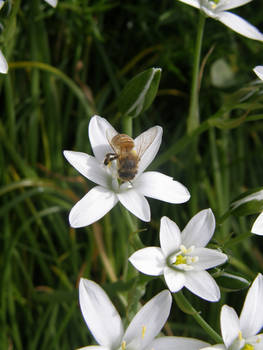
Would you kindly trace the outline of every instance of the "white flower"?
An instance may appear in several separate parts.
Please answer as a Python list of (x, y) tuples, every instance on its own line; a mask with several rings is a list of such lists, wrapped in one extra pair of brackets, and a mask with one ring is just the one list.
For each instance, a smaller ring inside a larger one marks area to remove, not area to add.
[(1, 50), (0, 51), (0, 73), (6, 74), (8, 70), (8, 65), (6, 60)]
[(79, 286), (79, 298), (81, 311), (84, 319), (93, 336), (99, 345), (97, 346), (88, 346), (81, 349), (91, 350), (95, 348), (99, 350), (156, 350), (172, 350), (176, 349), (185, 350), (198, 350), (207, 345), (206, 343), (198, 340), (179, 337), (162, 337), (154, 339), (159, 333), (163, 327), (169, 315), (172, 301), (171, 295), (167, 289), (158, 294), (145, 304), (135, 316), (125, 331), (119, 314), (102, 288), (94, 282), (86, 279), (81, 279)]
[(257, 218), (252, 227), (251, 231), (253, 234), (262, 235), (263, 235), (263, 211)]
[(208, 301), (218, 301), (220, 297), (220, 291), (215, 281), (206, 270), (224, 263), (227, 259), (226, 255), (214, 249), (204, 248), (210, 240), (213, 235), (215, 227), (215, 219), (211, 209), (206, 209), (196, 214), (189, 222), (181, 233), (177, 225), (167, 217), (162, 217), (160, 229), (160, 242), (161, 248), (157, 247), (149, 247), (141, 249), (132, 254), (129, 260), (138, 270), (145, 274), (158, 276), (163, 274), (167, 285), (171, 292), (177, 292), (184, 287), (188, 288), (191, 292)]
[(215, 349), (234, 350), (263, 350), (263, 333), (257, 334), (262, 328), (263, 324), (263, 278), (262, 274), (258, 274), (247, 294), (240, 317), (238, 317), (234, 309), (226, 305), (222, 306), (220, 319), (222, 338), (223, 336), (224, 345), (217, 345), (204, 348), (203, 350)]
[(203, 12), (208, 16), (223, 23), (234, 31), (248, 38), (256, 40), (263, 41), (263, 34), (254, 26), (239, 16), (228, 11), (228, 10), (233, 9), (239, 7), (248, 3), (253, 0), (180, 0), (180, 1), (199, 9)]
[(0, 0), (0, 10), (2, 8), (5, 3), (5, 0)]
[(165, 201), (171, 203), (182, 203), (187, 201), (190, 197), (188, 190), (181, 184), (170, 177), (158, 172), (143, 172), (153, 160), (160, 147), (162, 135), (162, 129), (159, 125), (149, 129), (140, 135), (134, 140), (135, 146), (135, 151), (139, 152), (138, 148), (142, 144), (142, 140), (147, 140), (149, 136), (155, 134), (156, 136), (139, 161), (137, 175), (130, 181), (120, 182), (117, 175), (116, 160), (114, 160), (108, 165), (104, 164), (106, 154), (113, 153), (113, 151), (106, 136), (119, 134), (105, 119), (98, 116), (93, 116), (90, 121), (89, 128), (89, 138), (95, 157), (89, 155), (84, 153), (71, 151), (64, 151), (64, 155), (71, 165), (75, 167), (81, 174), (98, 185), (92, 188), (72, 209), (69, 216), (70, 225), (73, 227), (81, 227), (89, 225), (98, 220), (102, 217), (116, 205), (118, 201), (137, 217), (144, 221), (150, 221), (150, 208), (145, 196)]
[(253, 70), (258, 77), (262, 80), (263, 80), (263, 66), (256, 66)]
[(57, 5), (58, 0), (43, 0), (51, 6), (54, 7), (58, 6)]

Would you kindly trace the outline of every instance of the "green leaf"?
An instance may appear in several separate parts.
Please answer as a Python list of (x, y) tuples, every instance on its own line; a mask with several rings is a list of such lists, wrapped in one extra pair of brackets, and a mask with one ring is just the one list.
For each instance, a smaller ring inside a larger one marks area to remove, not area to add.
[(119, 110), (123, 116), (128, 116), (134, 118), (136, 117), (149, 108), (153, 101), (157, 93), (159, 85), (161, 74), (161, 68), (151, 68), (137, 75), (132, 79), (128, 82), (122, 91), (117, 101)]
[(217, 282), (221, 289), (228, 292), (237, 291), (246, 288), (250, 285), (250, 282), (248, 281), (244, 278), (238, 275), (230, 273), (224, 272), (222, 272), (216, 279)]

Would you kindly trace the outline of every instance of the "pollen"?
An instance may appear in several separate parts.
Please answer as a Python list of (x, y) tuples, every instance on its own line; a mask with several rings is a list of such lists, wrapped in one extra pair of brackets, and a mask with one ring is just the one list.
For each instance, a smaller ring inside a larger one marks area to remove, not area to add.
[(146, 326), (143, 326), (142, 329), (142, 338), (143, 340), (146, 332)]
[(173, 263), (176, 265), (187, 264), (187, 259), (186, 257), (182, 255), (178, 255), (176, 258), (176, 261)]
[(240, 350), (254, 350), (255, 349), (253, 345), (249, 344), (247, 344)]
[(127, 349), (126, 348), (126, 341), (122, 341), (121, 348), (123, 350)]

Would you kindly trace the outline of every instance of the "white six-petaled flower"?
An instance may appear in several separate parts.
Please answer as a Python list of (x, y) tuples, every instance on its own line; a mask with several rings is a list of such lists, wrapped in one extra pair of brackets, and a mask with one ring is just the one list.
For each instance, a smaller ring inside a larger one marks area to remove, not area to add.
[(184, 287), (188, 288), (191, 292), (208, 301), (218, 301), (220, 297), (220, 291), (215, 281), (206, 270), (224, 263), (228, 259), (226, 255), (214, 249), (204, 248), (212, 237), (215, 229), (215, 219), (211, 209), (206, 209), (196, 214), (189, 222), (181, 233), (176, 223), (166, 217), (162, 217), (160, 228), (160, 242), (161, 248), (157, 247), (149, 247), (141, 249), (132, 254), (129, 260), (138, 270), (145, 274), (158, 276), (163, 274), (166, 283), (171, 292), (177, 292)]
[(160, 147), (162, 135), (162, 129), (159, 125), (149, 129), (134, 139), (135, 151), (139, 152), (138, 148), (142, 139), (147, 139), (148, 134), (152, 135), (154, 130), (156, 135), (153, 141), (144, 153), (139, 161), (137, 173), (133, 180), (123, 182), (119, 181), (116, 169), (116, 160), (114, 160), (108, 165), (104, 165), (105, 156), (113, 151), (106, 135), (118, 135), (117, 131), (104, 118), (97, 116), (93, 116), (90, 121), (89, 126), (89, 138), (95, 157), (81, 152), (68, 151), (64, 151), (64, 155), (71, 165), (75, 167), (81, 174), (98, 185), (92, 188), (71, 210), (69, 217), (69, 222), (72, 227), (81, 227), (89, 225), (98, 220), (102, 217), (116, 205), (118, 201), (137, 217), (144, 221), (150, 221), (150, 208), (145, 196), (165, 201), (171, 203), (182, 203), (187, 201), (191, 197), (185, 186), (169, 177), (161, 173), (152, 171), (143, 172), (153, 160)]
[(226, 305), (223, 306), (221, 310), (220, 320), (222, 337), (223, 337), (224, 344), (219, 344), (201, 349), (204, 350), (216, 349), (229, 350), (263, 350), (263, 333), (257, 334), (263, 328), (263, 278), (262, 274), (258, 274), (248, 292), (239, 318), (238, 317), (234, 309)]
[(255, 40), (263, 41), (263, 34), (254, 26), (239, 16), (228, 11), (229, 10), (239, 7), (248, 3), (253, 0), (178, 0), (199, 9), (206, 15), (212, 18), (221, 22), (230, 28), (234, 31), (248, 38)]
[(87, 346), (81, 349), (91, 350), (95, 348), (99, 350), (172, 350), (176, 349), (185, 350), (198, 350), (210, 344), (195, 339), (179, 337), (162, 337), (154, 339), (159, 333), (163, 327), (169, 315), (172, 302), (171, 294), (167, 289), (158, 294), (145, 304), (134, 317), (125, 331), (123, 327), (122, 321), (117, 311), (105, 292), (99, 285), (92, 281), (85, 279), (81, 279), (79, 286), (79, 298), (81, 311), (84, 319), (93, 336), (99, 345), (97, 346)]

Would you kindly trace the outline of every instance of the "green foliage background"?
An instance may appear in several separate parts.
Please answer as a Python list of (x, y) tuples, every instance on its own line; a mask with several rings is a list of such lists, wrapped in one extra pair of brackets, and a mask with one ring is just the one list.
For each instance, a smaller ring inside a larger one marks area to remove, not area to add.
[[(253, 67), (263, 63), (263, 44), (242, 37), (209, 18), (206, 23), (202, 56), (204, 65), (200, 97), (201, 126), (195, 135), (186, 135), (186, 121), (189, 105), (189, 96), (198, 11), (176, 0), (151, 1), (147, 0), (120, 1), (100, 0), (60, 0), (55, 10), (41, 0), (15, 0), (8, 13), (10, 3), (5, 5), (0, 14), (3, 29), (0, 36), (0, 46), (9, 63), (9, 75), (0, 75), (0, 165), (1, 226), (0, 231), (0, 348), (21, 350), (72, 349), (90, 344), (92, 339), (82, 319), (78, 304), (77, 284), (81, 276), (94, 280), (104, 286), (122, 314), (130, 316), (140, 297), (145, 301), (165, 287), (162, 281), (138, 276), (126, 260), (132, 249), (128, 241), (133, 235), (119, 205), (98, 222), (86, 228), (74, 230), (68, 224), (68, 211), (93, 185), (80, 176), (64, 159), (62, 153), (64, 149), (91, 152), (88, 136), (89, 118), (96, 113), (108, 119), (119, 131), (123, 131), (122, 116), (118, 113), (116, 101), (126, 82), (145, 69), (152, 67), (162, 67), (162, 75), (159, 92), (151, 108), (133, 122), (134, 136), (154, 125), (161, 125), (164, 130), (163, 142), (157, 158), (151, 167), (173, 177), (187, 186), (192, 195), (188, 204), (174, 205), (151, 200), (152, 219), (150, 223), (137, 222), (144, 245), (159, 245), (159, 223), (162, 216), (167, 215), (182, 228), (196, 212), (210, 206), (216, 216), (218, 225), (212, 245), (216, 247), (220, 246), (230, 257), (225, 269), (229, 272), (236, 272), (251, 281), (263, 268), (262, 238), (250, 236), (249, 231), (256, 216), (229, 217), (224, 221), (220, 220), (234, 198), (246, 190), (263, 185), (262, 119), (263, 87), (255, 84), (256, 76), (252, 71)], [(214, 305), (187, 293), (195, 308), (219, 332), (219, 309), (226, 302), (240, 311), (247, 290), (230, 293), (222, 291), (222, 300)], [(211, 341), (190, 316), (183, 314), (174, 303), (166, 334), (189, 336)], [(234, 77), (230, 84), (219, 88), (213, 85), (210, 71), (216, 61), (222, 57), (229, 66)], [(235, 12), (263, 30), (262, 1), (255, 0)], [(122, 293), (128, 301), (128, 309), (122, 305), (116, 293)]]

